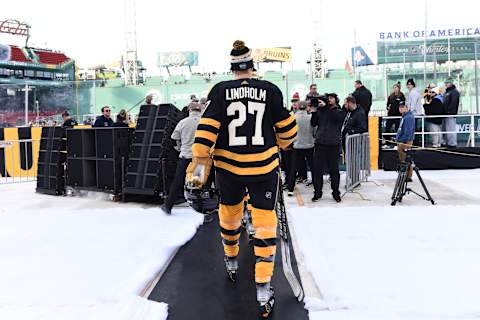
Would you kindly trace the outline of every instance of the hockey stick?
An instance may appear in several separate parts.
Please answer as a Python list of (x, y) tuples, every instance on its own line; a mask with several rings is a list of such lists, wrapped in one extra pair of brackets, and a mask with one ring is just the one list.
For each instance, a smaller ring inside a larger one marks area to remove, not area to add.
[(279, 189), (276, 206), (275, 208), (278, 220), (281, 243), (282, 262), (284, 274), (288, 282), (291, 287), (294, 294), (297, 298), (299, 302), (303, 301), (304, 297), (304, 292), (301, 284), (295, 274), (292, 267), (291, 261), (290, 244), (290, 240), (288, 234), (288, 224), (286, 211), (283, 196), (283, 192), (280, 185)]

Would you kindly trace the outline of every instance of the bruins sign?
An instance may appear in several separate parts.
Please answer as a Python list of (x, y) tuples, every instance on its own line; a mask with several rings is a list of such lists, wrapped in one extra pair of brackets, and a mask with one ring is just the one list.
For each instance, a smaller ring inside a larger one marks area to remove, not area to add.
[[(37, 172), (37, 164), (39, 152), (39, 148), (42, 128), (0, 128), (0, 177), (35, 177)], [(23, 142), (20, 140), (28, 140)]]
[(254, 49), (252, 55), (255, 62), (290, 62), (292, 59), (292, 51), (291, 47), (278, 47), (276, 48), (266, 48)]

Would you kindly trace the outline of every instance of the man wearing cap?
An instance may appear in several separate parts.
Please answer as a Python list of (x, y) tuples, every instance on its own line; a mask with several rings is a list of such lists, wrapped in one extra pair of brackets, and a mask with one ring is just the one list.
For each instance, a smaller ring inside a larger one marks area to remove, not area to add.
[(181, 120), (177, 125), (172, 133), (171, 138), (177, 142), (177, 147), (180, 152), (174, 179), (171, 184), (168, 196), (165, 202), (161, 207), (164, 212), (171, 215), (171, 210), (178, 199), (178, 198), (183, 197), (183, 188), (186, 174), (186, 170), (192, 159), (192, 146), (194, 142), (194, 135), (201, 117), (202, 105), (197, 102), (191, 102), (188, 107), (189, 111), (189, 116)]
[(292, 97), (291, 101), (292, 105), (291, 109), (294, 113), (295, 112), (298, 110), (299, 105), (300, 97), (298, 92), (295, 92)]
[[(400, 102), (399, 106), (399, 110), (402, 115), (402, 119), (398, 130), (396, 135), (397, 147), (400, 162), (405, 161), (406, 157), (406, 150), (409, 150), (413, 144), (415, 133), (415, 118), (413, 114), (408, 107), (404, 102)], [(407, 181), (410, 182), (412, 181), (413, 168), (411, 166), (407, 176)]]
[[(424, 103), (424, 109), (426, 116), (440, 115), (444, 115), (443, 98), (440, 92), (440, 87), (434, 87), (429, 90), (429, 99), (424, 99), (430, 101), (430, 103)], [(431, 135), (432, 141), (432, 147), (436, 148), (441, 146), (442, 135), (434, 132), (442, 132), (442, 118), (428, 117), (425, 119), (429, 132), (433, 132)]]
[[(457, 115), (460, 101), (460, 94), (453, 82), (453, 78), (449, 78), (445, 80), (446, 91), (444, 96), (443, 101), (444, 110), (446, 115)], [(457, 126), (455, 117), (450, 117), (448, 118), (444, 118), (443, 123), (444, 128), (447, 133), (445, 135), (447, 147), (457, 147)]]

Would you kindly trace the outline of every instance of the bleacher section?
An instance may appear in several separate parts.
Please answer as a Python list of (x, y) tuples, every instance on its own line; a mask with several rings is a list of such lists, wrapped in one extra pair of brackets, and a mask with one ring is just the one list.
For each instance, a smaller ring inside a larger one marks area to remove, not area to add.
[(38, 60), (40, 63), (47, 64), (51, 64), (58, 65), (70, 60), (66, 55), (62, 53), (46, 51), (35, 49), (34, 51), (37, 56), (38, 56)]
[(11, 59), (12, 61), (21, 62), (32, 62), (32, 60), (28, 59), (24, 54), (21, 48), (20, 48), (16, 46), (10, 46), (11, 48)]
[[(23, 49), (17, 46), (10, 45), (11, 51), (11, 61), (15, 62), (36, 63), (55, 65), (59, 65), (72, 60), (63, 53), (57, 52), (41, 49), (25, 48)], [(31, 54), (31, 58), (25, 55), (29, 53)]]

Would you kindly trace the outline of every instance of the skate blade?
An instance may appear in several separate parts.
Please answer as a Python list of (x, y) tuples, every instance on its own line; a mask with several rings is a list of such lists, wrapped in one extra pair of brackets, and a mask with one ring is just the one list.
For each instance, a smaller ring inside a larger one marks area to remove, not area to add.
[(234, 283), (237, 281), (237, 273), (235, 272), (227, 272), (230, 280)]
[(272, 298), (269, 302), (262, 306), (260, 306), (260, 316), (262, 319), (266, 319), (269, 318), (273, 311), (274, 303), (275, 301), (273, 297)]

